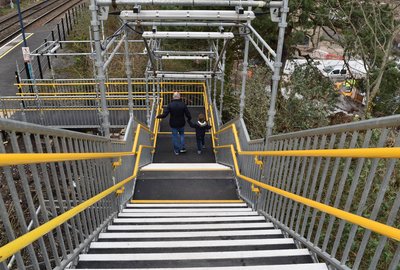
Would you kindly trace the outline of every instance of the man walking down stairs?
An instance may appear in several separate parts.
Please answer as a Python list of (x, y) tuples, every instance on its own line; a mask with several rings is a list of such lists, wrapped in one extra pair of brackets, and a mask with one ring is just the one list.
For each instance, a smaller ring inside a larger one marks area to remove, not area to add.
[(97, 241), (92, 242), (87, 253), (80, 255), (76, 269), (188, 269), (192, 270), (203, 269), (257, 269), (276, 270), (280, 269), (317, 270), (327, 269), (327, 265), (314, 262), (309, 250), (297, 247), (293, 239), (285, 237), (282, 232), (238, 198), (235, 181), (230, 168), (215, 163), (209, 164), (152, 164), (143, 167), (137, 181), (133, 199), (117, 216), (104, 232), (100, 233)]

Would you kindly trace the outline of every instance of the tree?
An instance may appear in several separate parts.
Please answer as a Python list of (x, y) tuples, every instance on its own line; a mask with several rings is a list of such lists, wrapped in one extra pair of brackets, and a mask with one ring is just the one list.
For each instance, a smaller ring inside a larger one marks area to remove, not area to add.
[(382, 82), (386, 71), (389, 64), (392, 53), (394, 39), (400, 32), (400, 24), (395, 15), (400, 6), (399, 2), (386, 4), (371, 0), (362, 1), (354, 0), (341, 1), (337, 0), (330, 0), (326, 2), (327, 7), (331, 10), (331, 14), (322, 22), (338, 33), (337, 42), (344, 48), (346, 61), (355, 58), (361, 58), (367, 71), (365, 79), (365, 86), (367, 109), (365, 114), (370, 115), (373, 109), (373, 101), (380, 91)]
[(276, 131), (280, 133), (302, 130), (326, 126), (330, 124), (329, 115), (334, 111), (337, 101), (338, 94), (335, 90), (333, 84), (329, 79), (322, 76), (318, 69), (313, 66), (307, 64), (296, 67), (289, 81), (283, 84), (284, 94), (279, 96), (277, 109), (279, 113), (276, 119)]

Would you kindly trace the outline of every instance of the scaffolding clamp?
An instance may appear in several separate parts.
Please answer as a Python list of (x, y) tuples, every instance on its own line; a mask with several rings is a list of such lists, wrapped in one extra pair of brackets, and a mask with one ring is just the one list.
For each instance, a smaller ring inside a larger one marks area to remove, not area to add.
[(255, 164), (259, 166), (260, 168), (261, 169), (262, 169), (264, 164), (263, 161), (258, 158), (258, 156), (255, 156), (254, 158)]

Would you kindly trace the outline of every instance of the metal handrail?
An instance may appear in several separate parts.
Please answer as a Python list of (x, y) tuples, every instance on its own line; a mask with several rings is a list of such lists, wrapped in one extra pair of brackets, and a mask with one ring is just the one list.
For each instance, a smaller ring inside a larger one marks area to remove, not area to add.
[(329, 149), (307, 150), (296, 150), (274, 151), (243, 151), (241, 147), (237, 129), (235, 124), (233, 122), (232, 124), (216, 132), (215, 135), (221, 134), (221, 133), (231, 129), (234, 136), (236, 149), (237, 149), (237, 154), (241, 155), (252, 156), (283, 156), (310, 157), (331, 157), (335, 158), (337, 157), (350, 158), (348, 157), (357, 158), (400, 158), (400, 147), (371, 148), (367, 148), (359, 149), (361, 148), (339, 149)]
[[(241, 174), (238, 162), (236, 155), (255, 156), (255, 163), (259, 164), (258, 156), (294, 156), (298, 157), (302, 156), (311, 157), (327, 157), (380, 158), (400, 158), (400, 147), (380, 148), (350, 149), (331, 149), (309, 150), (272, 151), (242, 151), (237, 129), (235, 123), (233, 123), (217, 131), (213, 128), (214, 137), (229, 130), (233, 133), (235, 144), (220, 145), (216, 146), (213, 136), (213, 143), (214, 149), (218, 149), (229, 148), (232, 155), (234, 168), (237, 177), (256, 186), (313, 208), (347, 221), (351, 223), (365, 228), (395, 240), (400, 241), (400, 230), (382, 223), (362, 217), (316, 201), (295, 194), (272, 186), (261, 182)], [(208, 105), (212, 116), (212, 106)], [(215, 126), (213, 117), (211, 117), (212, 124)]]
[(0, 262), (4, 261), (11, 256), (27, 246), (31, 244), (38, 239), (72, 218), (78, 214), (109, 195), (115, 192), (124, 186), (131, 181), (137, 177), (140, 161), (141, 154), (144, 148), (153, 149), (153, 146), (144, 145), (140, 145), (138, 149), (137, 157), (133, 173), (131, 176), (123, 180), (117, 184), (107, 189), (82, 203), (62, 214), (54, 218), (46, 223), (31, 231), (23, 235), (11, 242), (1, 247), (0, 248)]
[(321, 211), (332, 215), (336, 217), (350, 222), (390, 238), (395, 240), (400, 241), (400, 229), (395, 228), (351, 213), (336, 208), (295, 194), (266, 184), (241, 174), (238, 163), (235, 150), (234, 145), (230, 144), (231, 145), (216, 146), (216, 149), (226, 148), (230, 148), (230, 149), (234, 163), (234, 169), (237, 176), (242, 179), (259, 187), (272, 192), (293, 200)]

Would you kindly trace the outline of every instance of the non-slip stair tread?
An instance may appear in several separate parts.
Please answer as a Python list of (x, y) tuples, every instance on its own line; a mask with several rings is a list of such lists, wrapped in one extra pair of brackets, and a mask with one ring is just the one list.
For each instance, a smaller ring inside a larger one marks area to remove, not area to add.
[(307, 249), (283, 249), (281, 250), (263, 250), (241, 251), (215, 252), (196, 252), (174, 253), (148, 253), (126, 254), (82, 254), (78, 257), (80, 261), (120, 261), (155, 261), (160, 260), (164, 261), (171, 260), (209, 260), (220, 259), (243, 258), (287, 257), (292, 256), (304, 256), (311, 255)]
[(115, 223), (136, 223), (134, 224), (141, 223), (192, 223), (205, 222), (209, 223), (216, 222), (229, 222), (252, 221), (265, 221), (265, 218), (261, 216), (241, 216), (237, 217), (186, 217), (172, 218), (168, 217), (162, 218), (147, 218), (149, 217), (141, 218), (130, 218), (126, 217), (120, 218), (116, 218), (112, 221)]
[[(328, 270), (326, 264), (320, 263), (305, 263), (303, 264), (291, 264), (269, 265), (242, 266), (217, 267), (198, 267), (182, 268), (178, 268), (180, 270), (293, 270)], [(111, 269), (118, 270), (176, 270), (177, 268), (121, 268), (117, 269), (116, 267)], [(95, 268), (98, 270), (107, 270), (110, 268)], [(90, 269), (88, 268), (81, 268), (84, 269)], [(75, 269), (70, 269), (73, 270)]]
[(187, 171), (200, 171), (198, 172), (205, 171), (229, 171), (233, 170), (229, 167), (216, 163), (162, 163), (151, 163), (151, 164), (144, 166), (139, 170), (143, 172), (148, 171), (180, 171), (178, 172)]
[[(236, 182), (233, 178), (229, 179), (209, 179), (205, 180), (201, 179), (193, 179), (189, 177), (184, 178), (172, 179), (137, 179), (136, 182), (133, 200), (237, 200), (238, 198)], [(169, 172), (160, 172), (163, 174)]]
[(90, 246), (90, 248), (104, 249), (141, 248), (169, 248), (192, 247), (217, 247), (240, 246), (251, 246), (258, 245), (256, 246), (267, 245), (273, 245), (294, 244), (294, 240), (289, 238), (279, 238), (275, 239), (249, 239), (241, 240), (243, 239), (227, 240), (209, 240), (187, 241), (160, 241), (146, 242), (142, 241), (126, 242), (93, 242)]
[(273, 223), (263, 222), (256, 222), (252, 223), (234, 223), (212, 224), (173, 224), (151, 225), (109, 225), (107, 229), (110, 231), (117, 230), (121, 230), (125, 231), (132, 230), (161, 230), (166, 231), (171, 230), (169, 231), (180, 230), (201, 230), (224, 229), (238, 229), (261, 228), (274, 228)]
[(241, 236), (249, 236), (272, 235), (277, 235), (282, 236), (282, 231), (278, 229), (268, 229), (266, 230), (240, 230), (218, 231), (196, 231), (174, 232), (123, 232), (125, 233), (117, 232), (108, 232), (99, 234), (99, 239), (148, 239), (152, 238), (156, 239), (161, 238), (185, 238), (208, 237), (218, 237)]
[(200, 208), (209, 207), (230, 208), (243, 207), (248, 208), (247, 204), (245, 203), (198, 203), (194, 202), (192, 203), (129, 203), (125, 206), (128, 208), (150, 208), (148, 209), (155, 208)]
[(168, 217), (206, 217), (227, 216), (258, 216), (258, 213), (254, 211), (250, 212), (251, 211), (241, 212), (200, 212), (196, 213), (186, 212), (188, 213), (183, 212), (177, 213), (172, 212), (168, 212), (140, 213), (134, 213), (126, 212), (123, 209), (122, 213), (118, 213), (118, 217), (157, 217), (161, 218)]
[[(187, 212), (191, 213), (198, 212), (226, 212), (228, 208), (156, 208), (143, 209), (141, 208), (127, 208), (123, 211), (125, 212), (136, 213), (140, 212), (144, 213), (157, 212), (169, 212), (173, 213), (182, 212)], [(250, 211), (248, 212), (254, 211), (250, 208), (233, 208), (228, 210), (231, 212), (237, 212)]]

